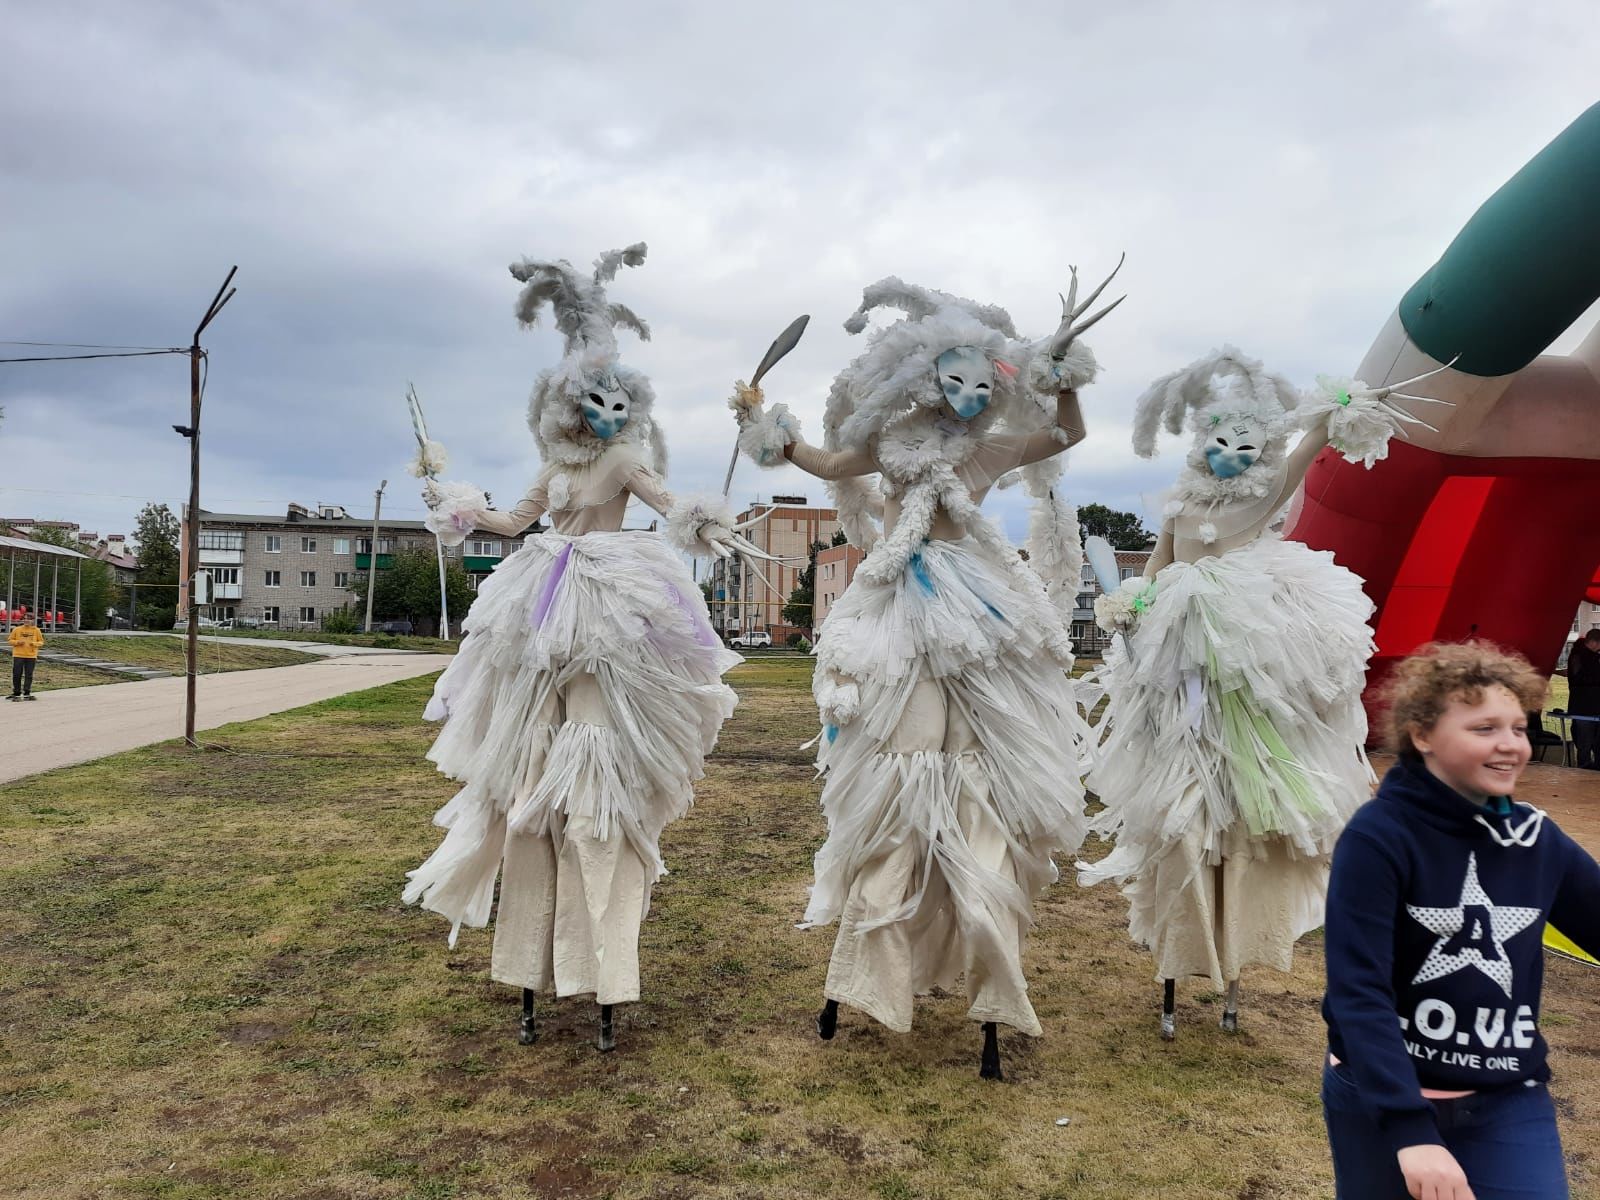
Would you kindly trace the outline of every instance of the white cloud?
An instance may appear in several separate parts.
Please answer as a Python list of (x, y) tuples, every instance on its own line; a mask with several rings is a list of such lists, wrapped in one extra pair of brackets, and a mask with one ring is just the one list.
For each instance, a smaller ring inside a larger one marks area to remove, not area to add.
[[(381, 476), (392, 480), (386, 511), (421, 511), (399, 470), (410, 449), (402, 396), (414, 380), (460, 474), (508, 498), (535, 472), (522, 412), (533, 375), (558, 354), (554, 333), (516, 329), (506, 263), (527, 253), (586, 260), (609, 246), (647, 239), (651, 261), (614, 286), (657, 330), (654, 342), (625, 351), (656, 380), (680, 489), (716, 489), (733, 439), (722, 397), (796, 313), (815, 315), (806, 339), (769, 386), (817, 431), (828, 380), (860, 347), (839, 327), (868, 282), (889, 273), (1009, 306), (1025, 330), (1049, 330), (1069, 262), (1093, 277), (1126, 249), (1128, 302), (1091, 337), (1106, 374), (1085, 397), (1091, 437), (1075, 452), (1067, 485), (1074, 498), (1136, 508), (1177, 466), (1134, 460), (1126, 440), (1131, 400), (1148, 380), (1227, 340), (1297, 378), (1353, 367), (1395, 303), (1480, 202), (1586, 106), (1597, 40), (1588, 4), (1430, 3), (1064, 5), (1041, 3), (765, 6), (687, 5), (110, 5), (11, 12), (0, 105), (25, 117), (1, 128), (0, 337), (181, 344), (229, 264), (239, 263), (239, 295), (211, 332), (204, 497), (216, 509), (324, 500), (362, 510)], [(126, 530), (141, 498), (180, 500), (186, 490), (187, 448), (166, 426), (187, 420), (187, 365), (179, 358), (0, 368), (0, 508)], [(735, 496), (820, 486), (741, 464)], [(989, 503), (1020, 533), (1019, 500), (1002, 494)]]

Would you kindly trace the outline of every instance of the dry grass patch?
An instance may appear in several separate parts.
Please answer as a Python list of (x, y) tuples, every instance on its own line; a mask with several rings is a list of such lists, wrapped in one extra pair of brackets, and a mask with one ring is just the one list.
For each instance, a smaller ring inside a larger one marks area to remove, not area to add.
[[(1179, 1041), (1159, 1043), (1149, 959), (1126, 943), (1121, 897), (1061, 882), (1044, 899), (1027, 961), (1045, 1038), (1003, 1037), (1008, 1083), (977, 1079), (978, 1035), (955, 997), (922, 1001), (913, 1035), (893, 1035), (846, 1009), (837, 1040), (823, 1045), (811, 1030), (833, 931), (795, 931), (822, 828), (808, 756), (798, 746), (816, 731), (805, 660), (773, 658), (732, 673), (743, 700), (688, 816), (666, 832), (668, 866), (644, 931), (645, 1001), (620, 1010), (618, 1052), (594, 1052), (594, 1006), (581, 1000), (543, 1003), (540, 1043), (516, 1045), (517, 994), (487, 981), (490, 934), (467, 930), (451, 953), (437, 917), (399, 907), (402, 876), (438, 844), (427, 817), (453, 790), (422, 758), (433, 732), (417, 721), (430, 681), (409, 681), (226, 729), (234, 754), (193, 755), (169, 744), (10, 784), (0, 792), (0, 1169), (6, 1196), (441, 1200), (457, 1197), (793, 1197), (1310, 1198), (1332, 1190), (1318, 1107), (1320, 957), (1312, 939), (1292, 976), (1247, 975), (1243, 1034), (1230, 1038), (1215, 1027), (1215, 999), (1189, 983), (1181, 989)], [(1584, 1153), (1600, 1142), (1600, 975), (1553, 963), (1545, 999), (1577, 1197), (1595, 1197), (1596, 1171)]]
[[(129, 665), (161, 669), (181, 674), (186, 668), (186, 641), (180, 637), (123, 636), (89, 637), (60, 636), (48, 638), (46, 649)], [(316, 656), (284, 648), (200, 641), (198, 645), (199, 671), (206, 673), (295, 665), (316, 661)]]

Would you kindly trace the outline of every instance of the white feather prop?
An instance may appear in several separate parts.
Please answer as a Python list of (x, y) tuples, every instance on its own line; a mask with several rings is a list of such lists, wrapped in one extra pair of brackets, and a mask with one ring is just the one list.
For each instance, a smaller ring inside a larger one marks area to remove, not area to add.
[(417, 452), (407, 467), (408, 473), (417, 478), (435, 479), (443, 473), (448, 463), (448, 457), (444, 447), (436, 440), (429, 439), (419, 442)]
[(485, 492), (471, 484), (434, 481), (428, 485), (429, 512), (424, 521), (425, 526), (438, 537), (441, 544), (447, 547), (459, 546), (474, 528), (479, 515), (489, 507)]

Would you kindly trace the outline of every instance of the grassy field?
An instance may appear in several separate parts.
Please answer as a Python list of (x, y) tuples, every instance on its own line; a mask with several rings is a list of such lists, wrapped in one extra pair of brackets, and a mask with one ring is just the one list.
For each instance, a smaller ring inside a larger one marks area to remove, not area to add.
[(248, 640), (303, 641), (330, 644), (424, 651), (434, 653), (454, 653), (459, 641), (417, 636), (376, 633), (341, 634), (302, 630), (282, 631), (268, 629), (254, 630), (232, 629), (205, 629), (203, 635)]
[[(1180, 987), (1179, 1040), (1159, 1042), (1149, 959), (1126, 942), (1121, 896), (1061, 882), (1045, 896), (1027, 962), (1044, 1038), (1002, 1037), (1007, 1083), (977, 1079), (978, 1035), (955, 997), (921, 1001), (912, 1035), (891, 1034), (846, 1009), (836, 1041), (820, 1044), (811, 1029), (833, 931), (795, 931), (822, 828), (804, 742), (815, 729), (804, 660), (766, 659), (733, 673), (742, 700), (689, 815), (664, 835), (668, 866), (643, 933), (644, 1002), (620, 1010), (618, 1052), (597, 1054), (591, 1003), (545, 1001), (540, 1042), (516, 1045), (517, 994), (487, 981), (489, 933), (467, 930), (452, 953), (439, 918), (398, 905), (403, 875), (438, 844), (428, 816), (453, 790), (422, 758), (431, 734), (418, 720), (430, 681), (405, 682), (225, 730), (232, 753), (196, 755), (169, 744), (7, 785), (0, 798), (0, 1195), (19, 1198), (148, 1197), (167, 1200), (515, 1197), (718, 1198), (1133, 1198), (1259, 1200), (1332, 1194), (1318, 1101), (1320, 952), (1309, 938), (1293, 974), (1247, 973), (1241, 1034), (1221, 1033), (1216, 998), (1193, 983)], [(1600, 974), (1552, 961), (1544, 1011), (1577, 1197), (1600, 1197)]]

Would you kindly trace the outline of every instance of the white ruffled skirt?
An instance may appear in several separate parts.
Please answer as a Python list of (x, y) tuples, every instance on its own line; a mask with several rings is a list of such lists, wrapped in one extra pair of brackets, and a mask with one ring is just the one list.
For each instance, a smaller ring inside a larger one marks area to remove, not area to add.
[(1367, 621), (1373, 610), (1357, 576), (1302, 544), (1265, 537), (1222, 556), (1169, 565), (1157, 575), (1155, 599), (1129, 637), (1115, 640), (1095, 678), (1109, 696), (1088, 785), (1106, 806), (1090, 827), (1117, 844), (1100, 862), (1078, 864), (1081, 884), (1117, 880), (1131, 901), (1130, 933), (1155, 952), (1157, 979), (1204, 975), (1219, 989), (1251, 962), (1289, 970), (1295, 940), (1322, 923), (1328, 859), (1337, 836), (1354, 810), (1368, 798), (1373, 777), (1363, 749), (1368, 725), (1360, 699), (1373, 642)]
[(658, 842), (663, 827), (687, 811), (707, 755), (737, 700), (720, 676), (742, 659), (724, 648), (710, 625), (702, 597), (677, 554), (656, 534), (630, 531), (532, 537), (484, 582), (463, 627), (467, 635), (455, 659), (440, 678), (424, 717), (446, 722), (428, 755), (443, 773), (465, 785), (433, 818), (448, 833), (432, 857), (411, 873), (403, 898), (447, 917), (452, 946), (461, 925), (484, 926), (494, 910), (496, 878), (502, 877), (491, 975), (499, 981), (564, 995), (594, 993), (601, 1004), (638, 999), (637, 935), (655, 880), (665, 873)]
[(824, 995), (861, 1009), (893, 1030), (910, 1030), (914, 996), (965, 977), (972, 1020), (1003, 1022), (1031, 1035), (1040, 1033), (1020, 963), (1024, 935), (1032, 923), (1031, 896), (1057, 878), (1052, 855), (1077, 849), (1085, 833), (1080, 759), (1088, 730), (1078, 710), (1067, 627), (1032, 575), (1020, 578), (987, 558), (974, 541), (928, 542), (892, 584), (853, 583), (826, 619), (818, 645), (814, 689), (824, 727), (818, 756), (828, 837), (815, 858), (815, 881), (804, 925), (840, 924)]

